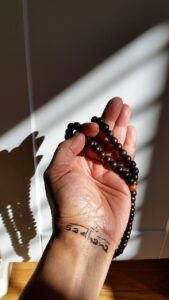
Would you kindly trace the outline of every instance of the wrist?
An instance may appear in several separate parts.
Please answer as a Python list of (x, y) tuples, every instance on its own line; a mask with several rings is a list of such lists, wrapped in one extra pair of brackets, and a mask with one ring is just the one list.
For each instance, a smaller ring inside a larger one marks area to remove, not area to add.
[[(73, 300), (94, 300), (98, 297), (108, 271), (114, 252), (112, 244), (109, 244), (108, 250), (104, 251), (102, 246), (91, 243), (89, 236), (94, 238), (94, 232), (92, 236), (92, 231), (90, 227), (85, 231), (83, 230), (84, 235), (77, 234), (71, 230), (66, 230), (65, 224), (64, 226), (60, 228), (60, 233), (56, 236), (51, 238), (47, 246), (35, 272), (19, 298), (20, 300), (35, 299), (48, 299), (52, 300), (56, 299)], [(96, 233), (103, 239), (108, 240), (99, 232)], [(70, 227), (76, 229), (77, 225)], [(86, 237), (88, 232), (88, 238)]]
[[(108, 251), (104, 251), (103, 247), (92, 243), (83, 235), (78, 234), (73, 231), (64, 229), (66, 226), (62, 228), (60, 235), (52, 240), (51, 241), (43, 261), (42, 274), (43, 278), (53, 289), (56, 288), (58, 292), (66, 298), (64, 299), (96, 299), (101, 289), (108, 271), (113, 255), (113, 246), (109, 245)], [(78, 227), (72, 226), (72, 230)], [(80, 232), (87, 232), (84, 229)]]

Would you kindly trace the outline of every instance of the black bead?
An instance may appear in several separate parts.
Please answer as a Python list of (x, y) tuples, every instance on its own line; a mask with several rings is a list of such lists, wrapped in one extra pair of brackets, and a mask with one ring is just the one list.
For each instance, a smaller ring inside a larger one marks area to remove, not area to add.
[(131, 209), (133, 213), (134, 212), (135, 215), (135, 205), (131, 205)]
[(131, 234), (129, 233), (128, 232), (126, 236), (127, 240), (129, 240)]
[(123, 149), (122, 148), (119, 152), (119, 155), (124, 158), (125, 157), (127, 156), (127, 151)]
[(130, 214), (129, 218), (129, 222), (133, 222), (134, 216), (131, 212)]
[(93, 140), (91, 140), (91, 143), (90, 143), (92, 147), (97, 147), (98, 143), (97, 141)]
[(117, 165), (116, 170), (119, 174), (122, 174), (124, 170), (123, 167), (119, 166), (118, 167)]
[(100, 155), (101, 158), (104, 158), (105, 156), (105, 152), (101, 152)]
[(65, 139), (68, 139), (72, 137), (68, 134), (65, 134)]
[(93, 140), (89, 137), (87, 137), (86, 140), (86, 146), (90, 147), (91, 146), (91, 142)]
[(128, 241), (128, 240), (125, 236), (123, 240), (122, 241), (124, 249), (127, 245)]
[(74, 125), (76, 130), (79, 130), (81, 126), (79, 122), (75, 122)]
[(74, 123), (69, 123), (67, 128), (72, 131), (75, 129)]
[(97, 146), (96, 149), (95, 149), (98, 154), (100, 154), (102, 152), (102, 148), (99, 146)]
[(107, 137), (112, 138), (113, 136), (113, 132), (110, 130), (109, 129), (106, 133)]
[(133, 176), (134, 180), (138, 180), (138, 175), (135, 175)]
[(108, 156), (105, 156), (104, 161), (107, 161), (105, 162), (109, 163), (113, 160), (112, 157)]
[(124, 171), (124, 176), (126, 179), (129, 178), (130, 174), (128, 171)]
[(124, 247), (123, 246), (119, 246), (119, 252), (118, 250), (119, 254), (122, 254), (124, 249)]
[(130, 229), (129, 231), (129, 227), (132, 227), (133, 223), (133, 222), (134, 221), (129, 219), (127, 226), (127, 232), (130, 232), (132, 230)]
[(132, 171), (132, 173), (137, 174), (139, 173), (139, 169), (137, 168), (133, 168)]
[(110, 142), (112, 145), (116, 145), (118, 143), (118, 139), (116, 137), (112, 137), (111, 139), (110, 137)]
[(127, 179), (127, 180), (129, 184), (134, 184), (134, 179), (130, 177), (130, 178)]
[(137, 194), (137, 192), (135, 191), (131, 191), (131, 195), (134, 196), (138, 195)]
[(126, 162), (130, 162), (131, 160), (131, 156), (128, 155), (124, 158)]
[(111, 161), (110, 164), (110, 165), (113, 169), (117, 167), (117, 163), (115, 161)]
[(102, 124), (104, 123), (104, 120), (103, 119), (99, 117), (98, 119), (97, 117), (97, 123)]
[(101, 129), (105, 132), (106, 132), (110, 129), (109, 128), (108, 124), (104, 123), (103, 123), (101, 124), (100, 125)]
[(122, 254), (124, 249), (119, 246), (118, 250), (117, 248), (117, 252), (116, 256), (120, 255), (121, 254)]
[(131, 210), (131, 214), (133, 212), (134, 213), (135, 212), (135, 208), (133, 207), (132, 206), (130, 212)]
[(95, 145), (93, 147), (92, 145), (92, 150), (97, 153), (98, 151), (97, 152), (98, 148), (101, 148), (99, 146)]
[(135, 215), (130, 214), (129, 221), (129, 222), (133, 222), (134, 216)]
[(131, 198), (131, 202), (133, 202), (134, 203), (136, 199), (133, 195)]
[(97, 123), (98, 119), (96, 116), (94, 116), (91, 118), (91, 122), (93, 122)]
[(72, 130), (66, 129), (65, 135), (69, 138), (72, 137), (73, 133), (72, 134)]
[(136, 166), (136, 162), (132, 160), (130, 162), (130, 167), (133, 168)]
[(118, 143), (114, 146), (115, 150), (119, 151), (120, 149), (121, 151), (122, 145), (123, 144)]
[(133, 225), (134, 215), (133, 211), (132, 213), (131, 211), (129, 219), (130, 225), (131, 227)]
[(95, 142), (96, 141), (92, 140), (91, 139), (90, 144), (92, 147), (95, 146)]
[(120, 247), (120, 251), (122, 251), (123, 253), (125, 246), (126, 245), (122, 243)]

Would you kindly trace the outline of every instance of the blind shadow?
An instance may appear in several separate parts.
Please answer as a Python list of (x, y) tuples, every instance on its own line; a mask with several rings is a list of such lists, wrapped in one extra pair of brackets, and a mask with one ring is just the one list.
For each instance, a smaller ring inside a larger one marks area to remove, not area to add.
[[(37, 137), (38, 132), (34, 132), (24, 139), (22, 143), (11, 151), (4, 150), (0, 152), (0, 214), (6, 230), (8, 233), (11, 241), (11, 245), (16, 253), (18, 255), (22, 257), (24, 261), (29, 261), (29, 255), (28, 253), (30, 240), (34, 238), (37, 232), (36, 227), (36, 222), (32, 213), (30, 205), (30, 181), (36, 170), (36, 168), (43, 156), (36, 156), (36, 152), (37, 152), (45, 137)], [(32, 137), (34, 137), (36, 142), (36, 146), (35, 153), (33, 153), (32, 144)]]

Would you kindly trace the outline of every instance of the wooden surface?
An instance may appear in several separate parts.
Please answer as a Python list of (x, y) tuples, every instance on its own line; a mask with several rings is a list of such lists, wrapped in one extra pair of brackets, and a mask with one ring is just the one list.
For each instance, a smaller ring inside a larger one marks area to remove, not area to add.
[[(105, 283), (103, 287), (100, 295), (99, 300), (104, 300), (109, 299), (114, 300), (133, 300), (137, 299), (150, 300), (158, 300), (169, 299), (169, 260), (145, 260), (143, 261), (125, 261), (113, 262), (109, 270)], [(1, 299), (4, 300), (14, 300), (18, 299), (19, 294), (30, 277), (36, 266), (36, 263), (14, 263), (13, 266), (8, 294)]]
[(151, 300), (156, 300), (169, 299), (169, 260), (135, 260), (131, 261), (125, 261), (113, 262), (110, 268), (103, 288), (99, 300), (110, 299), (116, 299), (121, 300), (125, 299), (132, 300), (138, 299)]

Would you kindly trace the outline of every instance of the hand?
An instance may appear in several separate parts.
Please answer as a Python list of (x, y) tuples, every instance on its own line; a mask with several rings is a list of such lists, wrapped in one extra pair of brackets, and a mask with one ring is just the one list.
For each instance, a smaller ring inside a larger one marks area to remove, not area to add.
[[(83, 133), (79, 133), (60, 144), (49, 167), (45, 173), (46, 187), (52, 194), (52, 202), (50, 202), (53, 217), (54, 233), (45, 250), (36, 270), (19, 298), (20, 300), (35, 299), (48, 299), (52, 300), (57, 299), (72, 300), (95, 300), (98, 296), (108, 271), (116, 247), (124, 232), (128, 219), (131, 205), (130, 194), (128, 187), (120, 177), (101, 163), (96, 155), (88, 149), (84, 154), (85, 146), (85, 134), (89, 136), (97, 136), (98, 141), (103, 141), (103, 136), (99, 131), (98, 124), (83, 124)], [(108, 103), (103, 113), (103, 118), (123, 146), (133, 158), (135, 150), (136, 135), (134, 127), (128, 126), (130, 115), (130, 108), (125, 104), (119, 98), (115, 98)], [(110, 244), (108, 252), (106, 253), (85, 240), (81, 235), (75, 236), (74, 233), (70, 234), (63, 228), (70, 223), (87, 227), (93, 227), (99, 231), (100, 235), (106, 239)], [(107, 145), (106, 152), (113, 151)]]
[[(89, 150), (83, 155), (81, 155), (85, 145), (85, 135), (82, 133), (77, 133), (76, 135), (60, 144), (55, 153), (53, 160), (45, 174), (52, 193), (54, 203), (53, 207), (57, 207), (57, 219), (56, 212), (53, 211), (54, 221), (54, 227), (57, 228), (70, 223), (86, 226), (91, 226), (101, 231), (113, 245), (117, 246), (125, 230), (129, 216), (131, 202), (129, 189), (125, 182), (118, 175), (101, 163), (93, 153)], [(103, 113), (102, 117), (110, 128), (131, 157), (133, 158), (135, 153), (136, 137), (136, 132), (134, 127), (128, 125), (131, 113), (130, 107), (122, 102), (121, 98), (113, 98), (107, 105)], [(98, 125), (94, 123), (83, 124), (83, 132), (89, 136), (96, 136), (99, 140), (103, 139), (102, 135), (99, 131)]]

